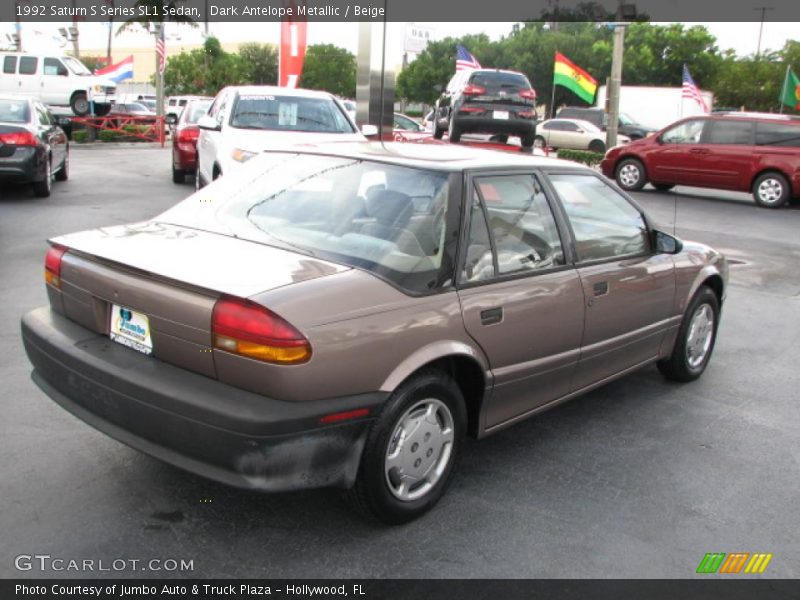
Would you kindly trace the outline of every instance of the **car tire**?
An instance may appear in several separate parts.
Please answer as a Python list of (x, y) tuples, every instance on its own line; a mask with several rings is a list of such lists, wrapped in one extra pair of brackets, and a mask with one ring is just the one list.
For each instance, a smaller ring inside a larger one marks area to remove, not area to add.
[(45, 177), (40, 181), (32, 183), (32, 186), (35, 196), (40, 197), (50, 197), (52, 186), (52, 169), (50, 157), (47, 157), (45, 165)]
[(601, 153), (605, 153), (606, 148), (605, 143), (599, 140), (592, 140), (587, 148), (591, 152)]
[(112, 106), (111, 104), (95, 104), (94, 111), (95, 115), (99, 117), (103, 117), (107, 115), (111, 112)]
[(60, 182), (67, 181), (69, 177), (69, 147), (67, 144), (64, 160), (60, 169), (55, 175), (55, 180)]
[(668, 379), (680, 382), (688, 382), (699, 378), (705, 370), (713, 352), (719, 320), (720, 310), (719, 300), (713, 290), (704, 285), (700, 287), (689, 304), (682, 320), (671, 355), (657, 363), (658, 370)]
[(78, 116), (86, 116), (89, 112), (89, 104), (86, 93), (79, 92), (74, 94), (73, 94), (70, 100), (70, 107), (74, 114)]
[(647, 181), (644, 165), (638, 159), (632, 158), (627, 158), (618, 163), (615, 173), (615, 178), (619, 186), (626, 191), (640, 191)]
[(458, 143), (461, 137), (461, 133), (460, 129), (456, 126), (454, 118), (452, 114), (448, 126), (448, 138), (450, 143)]
[(185, 178), (186, 172), (181, 169), (176, 169), (173, 165), (172, 170), (172, 181), (177, 184), (182, 184), (185, 182)]
[(434, 118), (433, 125), (433, 137), (438, 140), (442, 140), (445, 130), (439, 126), (438, 119)]
[[(399, 386), (386, 402), (368, 433), (355, 485), (347, 492), (348, 498), (358, 511), (390, 525), (402, 524), (417, 518), (432, 508), (445, 493), (458, 460), (466, 429), (466, 412), (464, 400), (459, 387), (449, 375), (438, 370), (428, 369), (417, 374)], [(417, 480), (409, 486), (404, 482), (416, 476)]]
[(654, 182), (653, 186), (656, 190), (664, 192), (669, 191), (675, 187), (675, 185), (673, 184), (655, 184)]
[(520, 135), (521, 146), (526, 149), (530, 149), (534, 147), (537, 139), (542, 139), (543, 143), (544, 142), (543, 138), (536, 136), (534, 132), (528, 132)]
[(791, 189), (788, 181), (782, 174), (775, 172), (762, 173), (755, 181), (752, 190), (753, 196), (757, 204), (763, 207), (770, 208), (778, 208), (787, 203), (791, 194)]

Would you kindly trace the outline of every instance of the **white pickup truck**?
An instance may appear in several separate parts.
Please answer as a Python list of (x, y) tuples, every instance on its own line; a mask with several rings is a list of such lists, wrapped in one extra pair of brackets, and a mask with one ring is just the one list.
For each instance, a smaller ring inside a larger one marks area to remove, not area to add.
[(90, 110), (90, 99), (94, 101), (94, 115), (103, 116), (109, 113), (115, 100), (116, 84), (113, 80), (92, 74), (86, 66), (74, 57), (64, 55), (11, 52), (2, 51), (0, 55), (2, 66), (0, 70), (0, 93), (21, 94), (32, 97), (48, 105), (55, 106), (69, 106), (74, 114), (81, 116), (88, 114)]

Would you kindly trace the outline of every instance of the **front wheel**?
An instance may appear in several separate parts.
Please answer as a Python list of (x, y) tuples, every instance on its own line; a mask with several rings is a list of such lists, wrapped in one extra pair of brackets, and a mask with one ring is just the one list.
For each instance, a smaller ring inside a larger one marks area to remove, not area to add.
[(702, 375), (711, 357), (715, 342), (720, 310), (719, 301), (715, 293), (707, 286), (702, 286), (695, 295), (686, 310), (670, 357), (657, 363), (658, 369), (666, 378), (681, 382), (693, 381)]
[(630, 158), (626, 158), (619, 163), (616, 170), (616, 181), (621, 188), (627, 191), (638, 191), (644, 186), (647, 180), (644, 165), (638, 159)]
[(89, 112), (89, 103), (87, 97), (85, 93), (77, 93), (72, 96), (70, 103), (70, 107), (74, 114), (78, 116), (86, 116)]
[(773, 172), (761, 174), (754, 182), (752, 191), (756, 203), (763, 207), (772, 208), (778, 208), (784, 205), (788, 200), (790, 196), (790, 187), (786, 178), (779, 173)]
[(437, 370), (426, 370), (406, 381), (390, 397), (368, 434), (355, 486), (348, 492), (350, 500), (359, 510), (388, 524), (402, 524), (417, 518), (433, 507), (444, 494), (459, 456), (466, 427), (466, 410), (460, 389), (450, 376)]
[(589, 152), (601, 153), (605, 153), (606, 148), (605, 143), (599, 140), (592, 140), (588, 147)]

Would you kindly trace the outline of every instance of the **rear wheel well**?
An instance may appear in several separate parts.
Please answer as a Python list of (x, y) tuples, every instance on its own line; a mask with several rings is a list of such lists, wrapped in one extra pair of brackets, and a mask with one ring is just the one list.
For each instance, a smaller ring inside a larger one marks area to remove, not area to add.
[(450, 375), (459, 387), (464, 398), (468, 417), (467, 433), (472, 437), (477, 437), (480, 425), (480, 413), (485, 391), (485, 378), (483, 370), (477, 361), (466, 356), (452, 355), (437, 359), (421, 366), (408, 377), (412, 377), (418, 372), (425, 369), (436, 369)]
[(720, 307), (722, 306), (723, 294), (723, 288), (724, 286), (722, 278), (718, 275), (712, 275), (705, 280), (703, 284), (711, 289), (715, 293)]
[[(752, 191), (755, 183), (758, 178), (763, 175), (767, 173), (775, 173), (780, 175), (784, 177), (791, 187), (791, 177), (781, 170), (777, 168), (764, 168), (754, 174), (750, 181), (748, 190)], [(794, 195), (790, 192), (790, 196)]]

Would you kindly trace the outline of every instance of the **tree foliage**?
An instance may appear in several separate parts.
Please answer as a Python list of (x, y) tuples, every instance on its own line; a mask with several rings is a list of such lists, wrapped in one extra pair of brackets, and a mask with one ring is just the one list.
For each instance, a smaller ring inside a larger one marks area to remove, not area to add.
[(276, 85), (278, 76), (278, 52), (275, 46), (267, 44), (251, 43), (246, 43), (239, 46), (238, 55), (244, 63), (246, 82), (258, 85)]
[(337, 95), (350, 98), (355, 97), (356, 83), (356, 60), (354, 55), (348, 51), (331, 44), (316, 44), (308, 47), (300, 81), (301, 87), (309, 89), (324, 90)]
[(164, 74), (165, 93), (169, 95), (182, 94), (191, 94), (215, 96), (219, 90), (227, 85), (248, 83), (247, 65), (239, 54), (226, 52), (216, 38), (209, 37), (201, 48), (179, 54), (168, 58)]

